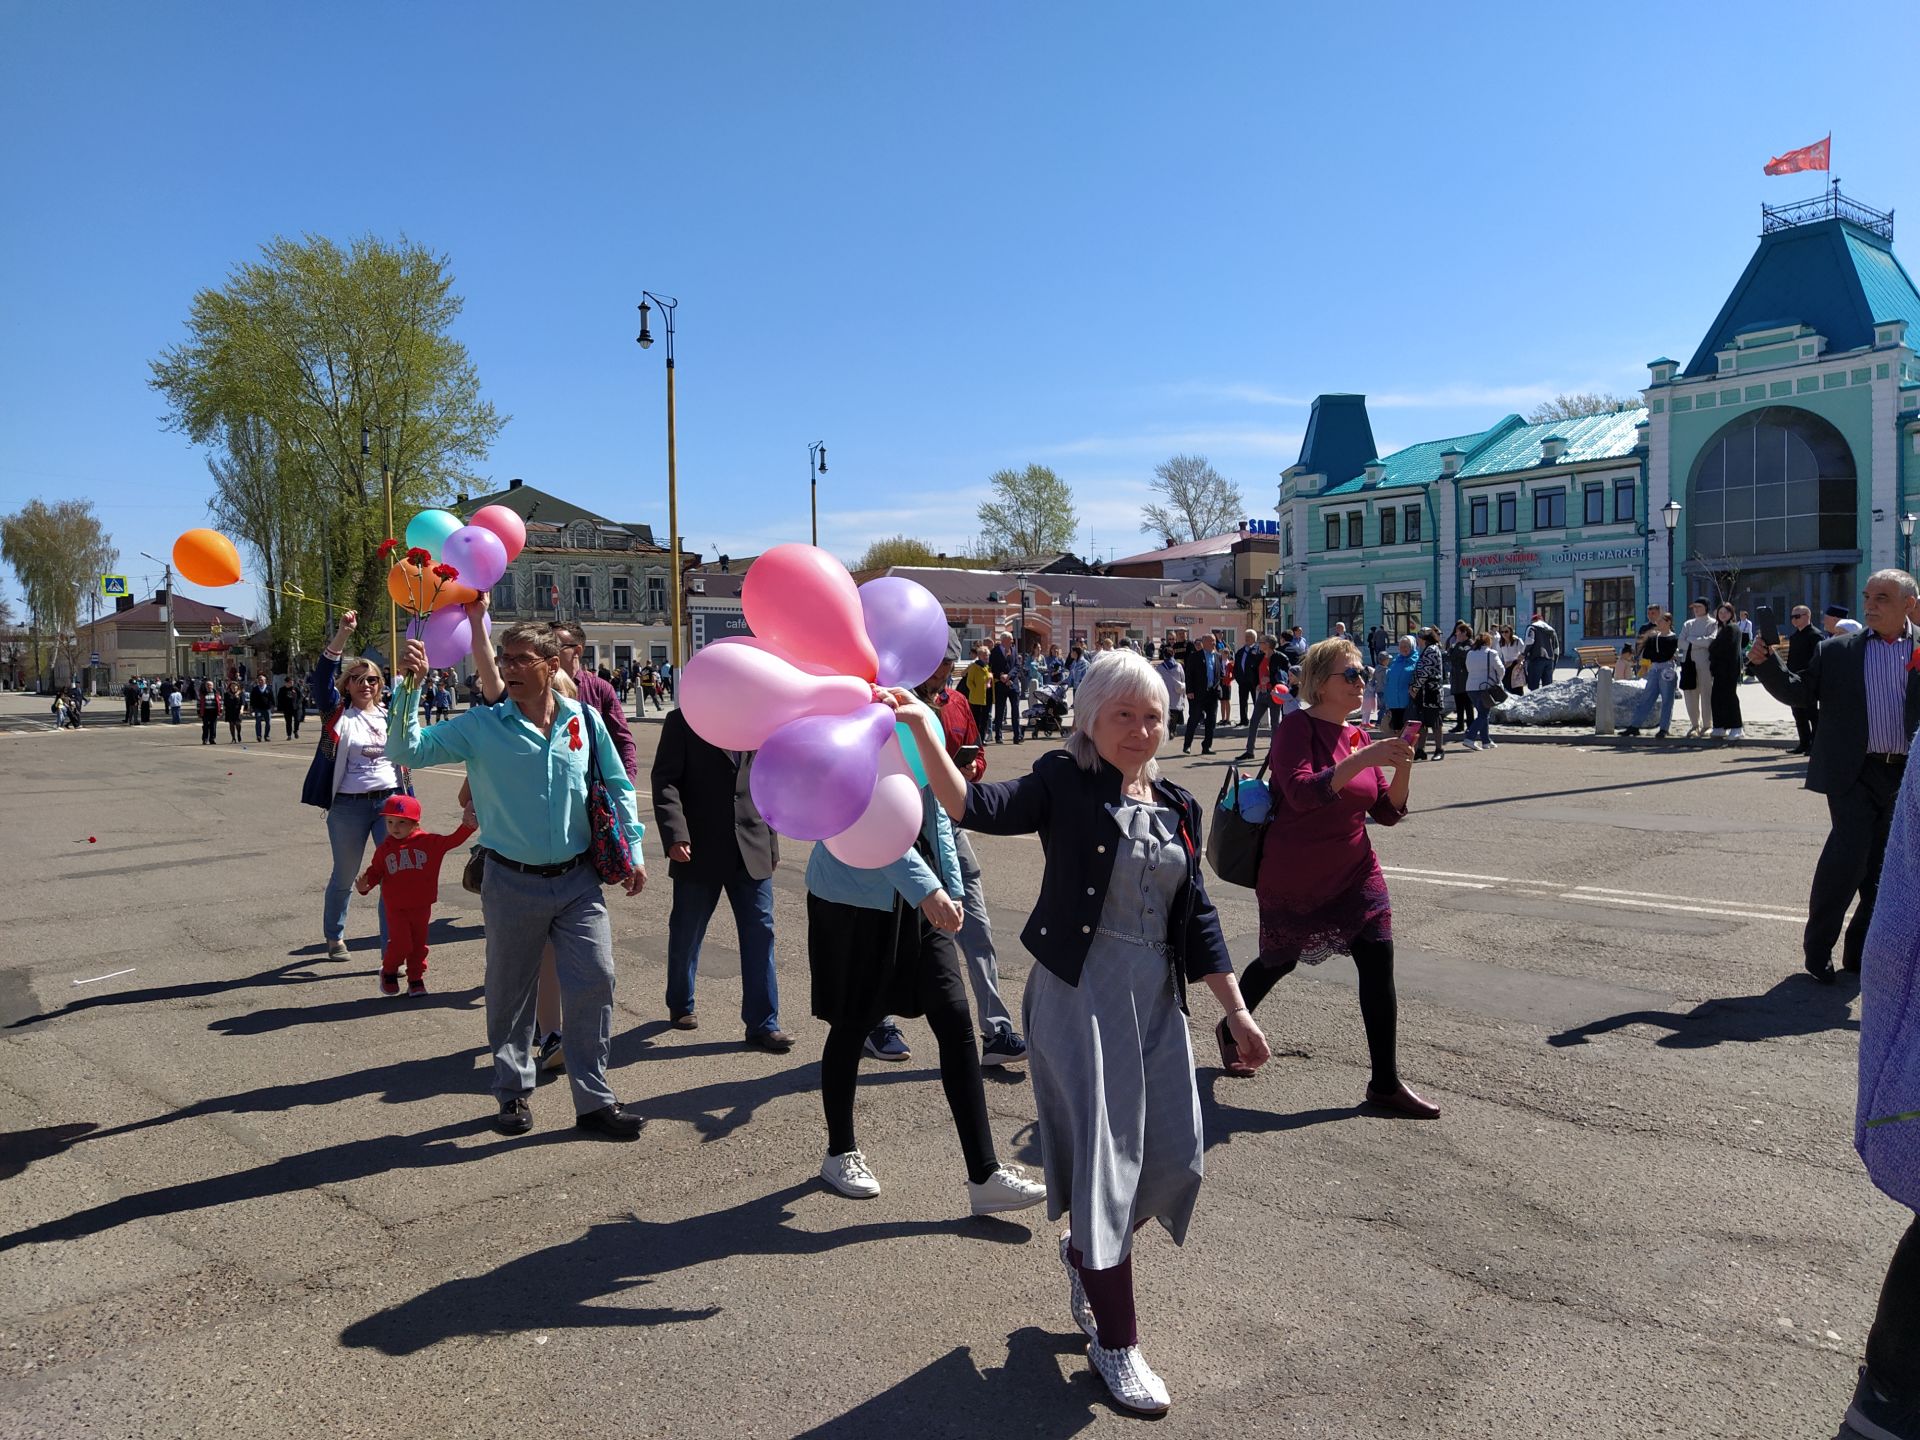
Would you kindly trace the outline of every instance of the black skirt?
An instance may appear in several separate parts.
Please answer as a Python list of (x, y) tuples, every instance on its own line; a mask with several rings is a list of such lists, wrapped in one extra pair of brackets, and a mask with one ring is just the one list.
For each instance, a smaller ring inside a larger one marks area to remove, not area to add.
[(870, 1027), (887, 1014), (914, 1019), (933, 1009), (967, 1008), (967, 994), (955, 937), (934, 928), (919, 910), (899, 900), (890, 912), (831, 901), (808, 894), (808, 944), (812, 1016), (830, 1026), (849, 1024)]

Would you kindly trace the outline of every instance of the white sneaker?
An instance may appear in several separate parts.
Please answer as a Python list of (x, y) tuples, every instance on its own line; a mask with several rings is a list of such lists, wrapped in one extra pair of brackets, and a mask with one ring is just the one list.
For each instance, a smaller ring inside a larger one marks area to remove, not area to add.
[(1738, 740), (1743, 738), (1744, 732), (1743, 727), (1734, 727), (1727, 731), (1727, 738), (1734, 740)]
[(1715, 727), (1709, 733), (1709, 738), (1716, 739), (1721, 739), (1725, 738), (1726, 732), (1721, 728)]
[(822, 1179), (842, 1194), (851, 1198), (875, 1198), (880, 1192), (881, 1187), (869, 1168), (862, 1152), (858, 1149), (839, 1155), (827, 1155), (820, 1172)]
[(1489, 738), (1483, 742), (1483, 748), (1489, 750), (1497, 748), (1496, 742)]
[(1142, 1413), (1159, 1414), (1170, 1410), (1170, 1397), (1164, 1382), (1147, 1365), (1138, 1345), (1111, 1350), (1101, 1347), (1097, 1340), (1091, 1340), (1088, 1347), (1089, 1358), (1117, 1402), (1125, 1408)]
[(343, 961), (349, 959), (349, 952), (343, 940), (329, 940), (326, 944), (326, 958), (330, 961)]
[(1466, 740), (1461, 743), (1461, 748), (1467, 751), (1476, 751), (1480, 748), (1475, 741), (1470, 740)]
[(972, 1215), (981, 1215), (1025, 1209), (1044, 1201), (1047, 1193), (1044, 1184), (1026, 1178), (1020, 1167), (1002, 1165), (985, 1181), (977, 1184), (968, 1181)]
[(1062, 1234), (1059, 1244), (1060, 1259), (1069, 1276), (1070, 1284), (1070, 1311), (1075, 1322), (1091, 1341), (1097, 1341), (1097, 1323), (1084, 1287), (1079, 1271), (1070, 1258), (1070, 1246), (1071, 1236), (1069, 1232)]

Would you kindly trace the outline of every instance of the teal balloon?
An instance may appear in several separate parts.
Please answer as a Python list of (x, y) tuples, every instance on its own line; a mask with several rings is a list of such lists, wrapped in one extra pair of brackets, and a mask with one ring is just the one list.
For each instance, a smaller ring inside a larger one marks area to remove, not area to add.
[(436, 562), (442, 558), (441, 548), (445, 540), (464, 524), (458, 517), (443, 509), (430, 509), (419, 512), (407, 525), (404, 537), (406, 547), (426, 549)]
[(917, 748), (917, 743), (909, 727), (903, 722), (897, 722), (895, 729), (909, 767), (917, 783), (923, 787), (929, 783), (924, 765)]

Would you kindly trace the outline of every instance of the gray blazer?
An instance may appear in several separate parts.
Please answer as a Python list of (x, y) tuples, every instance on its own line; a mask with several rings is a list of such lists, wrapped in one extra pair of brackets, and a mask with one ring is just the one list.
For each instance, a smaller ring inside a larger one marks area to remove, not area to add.
[[(1820, 794), (1842, 794), (1856, 782), (1865, 763), (1868, 736), (1864, 651), (1876, 639), (1869, 631), (1829, 638), (1819, 644), (1803, 676), (1784, 668), (1776, 654), (1771, 654), (1754, 672), (1768, 692), (1788, 706), (1804, 709), (1817, 707), (1819, 717), (1806, 777), (1806, 788)], [(1903, 725), (1910, 738), (1920, 726), (1920, 672), (1908, 672)], [(1908, 634), (1920, 644), (1920, 629), (1909, 623)]]
[(725, 752), (696, 734), (678, 709), (666, 715), (651, 772), (655, 814), (663, 849), (682, 842), (691, 845), (691, 861), (669, 863), (669, 875), (722, 883), (742, 868), (756, 881), (771, 877), (778, 863), (778, 840), (756, 807), (750, 792), (752, 752)]

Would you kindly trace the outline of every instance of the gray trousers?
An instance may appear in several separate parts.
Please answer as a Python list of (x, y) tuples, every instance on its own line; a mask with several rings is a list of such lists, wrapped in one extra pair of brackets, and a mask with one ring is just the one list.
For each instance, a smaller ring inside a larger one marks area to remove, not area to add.
[(954, 836), (964, 887), (963, 922), (957, 941), (973, 991), (982, 1034), (990, 1036), (996, 1029), (1013, 1029), (1013, 1022), (999, 994), (996, 955), (990, 922), (984, 902), (980, 866), (967, 834), (956, 829)]
[(599, 879), (585, 862), (557, 878), (530, 875), (491, 861), (485, 866), (482, 899), (486, 938), (485, 996), (488, 1043), (494, 1057), (494, 1093), (502, 1099), (532, 1093), (536, 1083), (533, 1053), (536, 1024), (536, 994), (542, 948), (552, 940), (563, 1009), (563, 1051), (577, 1113), (586, 1113), (616, 1103), (605, 1074), (610, 1052), (614, 979), (609, 920)]

